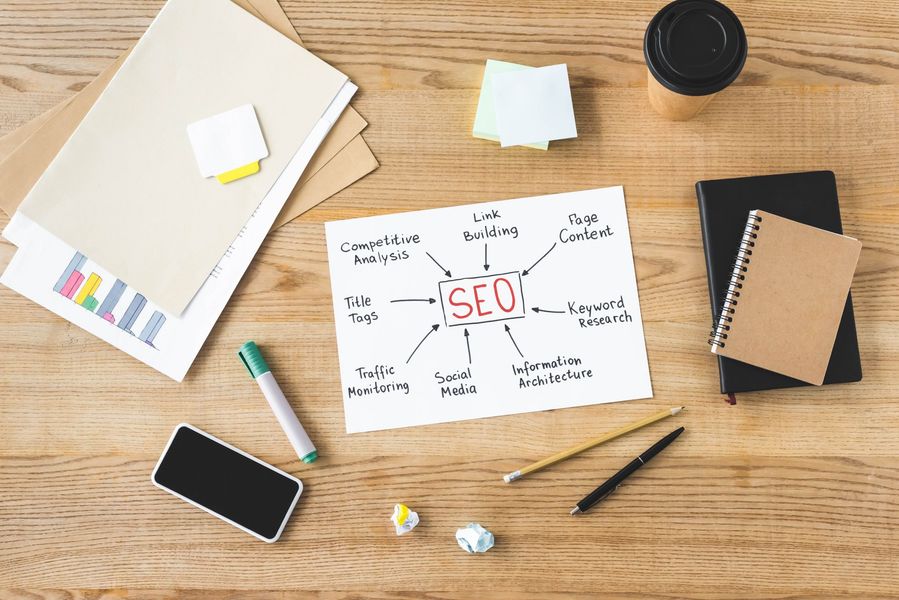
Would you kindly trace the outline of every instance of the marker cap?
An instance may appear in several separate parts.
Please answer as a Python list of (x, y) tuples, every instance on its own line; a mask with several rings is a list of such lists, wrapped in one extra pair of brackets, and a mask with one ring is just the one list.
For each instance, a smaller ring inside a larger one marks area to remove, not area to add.
[(254, 341), (248, 341), (242, 345), (237, 354), (248, 371), (254, 379), (263, 374), (270, 371), (270, 369)]

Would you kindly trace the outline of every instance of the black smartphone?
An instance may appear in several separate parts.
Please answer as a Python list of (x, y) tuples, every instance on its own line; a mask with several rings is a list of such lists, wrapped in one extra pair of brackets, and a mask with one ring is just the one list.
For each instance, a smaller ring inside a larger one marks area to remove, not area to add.
[(266, 542), (274, 542), (279, 538), (303, 490), (302, 481), (248, 454), (189, 424), (182, 423), (175, 428), (161, 457), (153, 471), (151, 478), (154, 485), (202, 509)]

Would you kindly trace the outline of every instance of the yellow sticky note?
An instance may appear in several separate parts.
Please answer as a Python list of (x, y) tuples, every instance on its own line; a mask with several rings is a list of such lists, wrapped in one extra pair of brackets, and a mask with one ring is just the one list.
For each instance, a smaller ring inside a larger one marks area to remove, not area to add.
[(216, 174), (216, 179), (221, 183), (225, 184), (230, 182), (256, 173), (260, 170), (259, 161), (257, 161), (217, 175)]

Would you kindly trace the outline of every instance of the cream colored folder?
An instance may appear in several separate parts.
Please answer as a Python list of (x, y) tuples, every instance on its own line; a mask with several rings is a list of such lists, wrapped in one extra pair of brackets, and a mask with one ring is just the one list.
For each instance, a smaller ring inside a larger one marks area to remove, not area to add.
[[(169, 0), (81, 123), (20, 206), (21, 211), (56, 236), (87, 255), (171, 313), (181, 313), (347, 80), (342, 74), (228, 0)], [(247, 103), (255, 107), (270, 154), (261, 164), (261, 172), (226, 185), (199, 175), (186, 130), (188, 124)]]
[[(130, 48), (79, 92), (0, 139), (0, 209), (11, 217), (27, 194), (49, 165), (130, 53)], [(313, 157), (279, 215), (276, 227), (286, 223), (322, 201), (353, 183), (378, 167), (378, 162), (359, 134), (368, 123), (350, 106), (345, 110)], [(234, 3), (255, 15), (296, 43), (302, 45), (302, 41), (277, 0), (233, 0)]]
[(751, 212), (742, 239), (722, 312), (711, 338), (712, 352), (817, 385), (823, 382), (860, 253), (861, 243), (856, 239), (826, 231), (759, 210)]

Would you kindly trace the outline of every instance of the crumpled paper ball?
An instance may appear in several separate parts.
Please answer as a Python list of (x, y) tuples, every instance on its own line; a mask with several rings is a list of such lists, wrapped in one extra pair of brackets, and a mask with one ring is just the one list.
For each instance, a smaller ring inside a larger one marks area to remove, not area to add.
[(494, 535), (479, 524), (477, 523), (469, 523), (466, 527), (458, 529), (455, 534), (457, 542), (462, 549), (469, 553), (484, 553), (494, 546)]
[(396, 535), (400, 536), (411, 531), (419, 524), (419, 517), (417, 513), (411, 510), (404, 504), (399, 503), (395, 505), (393, 515), (390, 517), (395, 527)]

